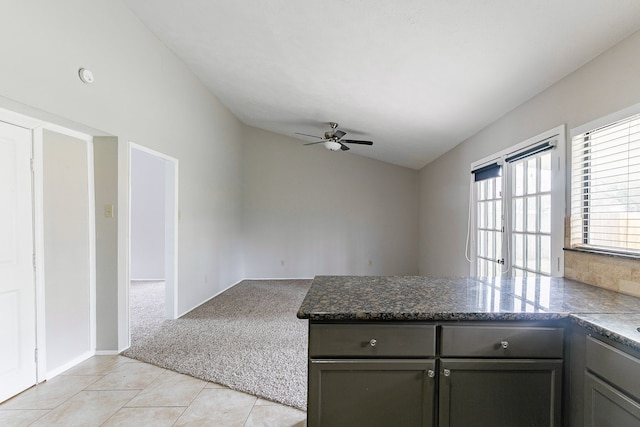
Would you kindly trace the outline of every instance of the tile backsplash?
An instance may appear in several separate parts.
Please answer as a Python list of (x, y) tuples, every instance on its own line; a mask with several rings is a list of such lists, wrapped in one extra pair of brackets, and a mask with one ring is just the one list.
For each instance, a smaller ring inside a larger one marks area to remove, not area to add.
[(635, 260), (611, 256), (569, 251), (565, 251), (564, 256), (564, 277), (626, 294), (640, 297), (640, 260)]

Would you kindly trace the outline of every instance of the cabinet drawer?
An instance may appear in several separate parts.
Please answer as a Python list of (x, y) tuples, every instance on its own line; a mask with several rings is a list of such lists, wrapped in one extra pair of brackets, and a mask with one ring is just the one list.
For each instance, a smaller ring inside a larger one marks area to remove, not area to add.
[(309, 357), (430, 357), (435, 356), (435, 324), (405, 324), (311, 324), (309, 330)]
[(586, 368), (613, 384), (618, 388), (636, 399), (640, 399), (640, 360), (589, 336), (586, 343)]
[(442, 330), (442, 344), (441, 355), (445, 357), (476, 357), (499, 358), (563, 358), (563, 329), (550, 327), (495, 326), (451, 326), (443, 325)]

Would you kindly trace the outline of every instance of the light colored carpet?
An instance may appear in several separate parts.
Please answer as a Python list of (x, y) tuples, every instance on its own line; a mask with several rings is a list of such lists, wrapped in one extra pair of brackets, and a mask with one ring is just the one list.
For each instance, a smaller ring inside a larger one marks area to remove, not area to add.
[[(296, 313), (310, 285), (312, 280), (248, 280), (240, 283), (176, 320), (162, 320), (162, 308), (153, 307), (152, 300), (158, 305), (158, 298), (150, 295), (145, 296), (143, 287), (136, 289), (132, 284), (131, 291), (132, 319), (132, 346), (123, 355), (192, 376), (225, 385), (231, 388), (301, 409), (306, 411), (308, 322), (296, 318)], [(150, 302), (148, 310), (144, 308), (146, 302)], [(163, 286), (156, 294), (165, 292)], [(134, 296), (137, 290), (141, 291), (139, 296)]]

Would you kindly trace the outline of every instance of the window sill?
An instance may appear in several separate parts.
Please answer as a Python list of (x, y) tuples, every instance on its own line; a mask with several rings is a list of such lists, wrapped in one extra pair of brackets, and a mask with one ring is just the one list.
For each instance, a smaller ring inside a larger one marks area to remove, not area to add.
[(563, 248), (564, 252), (565, 251), (580, 253), (591, 254), (603, 256), (615, 258), (634, 260), (640, 261), (640, 254), (637, 255), (633, 254), (616, 252), (603, 250), (584, 248)]

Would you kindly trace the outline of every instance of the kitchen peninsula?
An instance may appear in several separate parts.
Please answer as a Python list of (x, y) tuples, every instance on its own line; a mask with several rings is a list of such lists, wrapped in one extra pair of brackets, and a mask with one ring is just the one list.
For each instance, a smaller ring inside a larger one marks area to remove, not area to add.
[[(405, 425), (409, 426), (520, 425), (543, 426), (582, 425), (582, 414), (588, 406), (583, 402), (588, 381), (583, 378), (588, 363), (584, 347), (599, 349), (601, 344), (630, 358), (632, 368), (640, 352), (640, 299), (562, 278), (468, 278), (316, 276), (298, 312), (298, 318), (309, 320), (309, 368), (308, 423), (310, 427), (324, 425)], [(623, 385), (622, 390), (637, 400), (636, 390)], [(607, 381), (606, 372), (599, 375)]]

